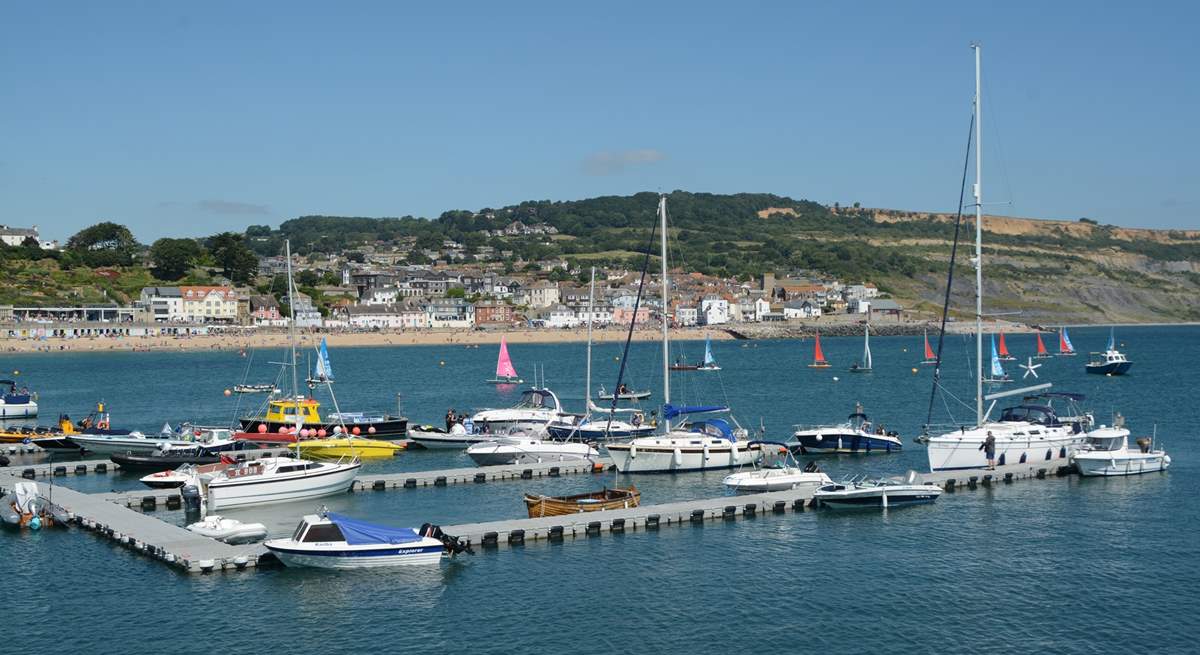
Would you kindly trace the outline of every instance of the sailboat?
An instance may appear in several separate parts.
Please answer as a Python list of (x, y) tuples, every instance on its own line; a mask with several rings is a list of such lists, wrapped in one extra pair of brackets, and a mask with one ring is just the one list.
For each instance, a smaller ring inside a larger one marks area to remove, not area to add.
[[(948, 433), (926, 438), (928, 463), (931, 471), (986, 468), (990, 463), (983, 446), (991, 437), (995, 456), (992, 461), (998, 465), (1036, 463), (1047, 468), (1067, 464), (1074, 449), (1087, 441), (1087, 430), (1093, 422), (1089, 415), (1060, 416), (1052, 405), (1053, 400), (1064, 399), (1072, 403), (1083, 400), (1083, 395), (1064, 393), (1045, 393), (1049, 383), (988, 394), (984, 394), (983, 337), (982, 161), (981, 128), (981, 46), (976, 43), (971, 45), (974, 51), (976, 79), (972, 121), (975, 157), (975, 182), (972, 188), (975, 213), (975, 241), (972, 262), (975, 268), (976, 388), (974, 425), (957, 427)], [(996, 401), (1008, 397), (1023, 398), (1021, 404), (1004, 409), (998, 420), (988, 418)], [(935, 391), (939, 384), (940, 370), (935, 370), (934, 381)], [(952, 253), (950, 274), (952, 280), (954, 255)], [(994, 366), (999, 364), (997, 352), (993, 356)], [(943, 308), (943, 318), (948, 310), (948, 293), (947, 306)], [(985, 412), (984, 402), (992, 403)], [(932, 414), (933, 397), (931, 393), (930, 410)]]
[(930, 344), (928, 337), (927, 331), (926, 329), (924, 336), (924, 359), (920, 362), (923, 365), (937, 364), (937, 358)]
[(999, 336), (998, 353), (1000, 361), (1013, 361), (1016, 359), (1010, 353), (1007, 348), (1004, 331), (1000, 331)]
[(858, 373), (863, 372), (871, 372), (873, 368), (872, 359), (869, 342), (869, 324), (865, 325), (863, 358), (861, 363), (857, 362), (851, 365), (849, 371)]
[(993, 384), (1013, 382), (1013, 380), (1004, 370), (1001, 364), (1001, 358), (998, 353), (995, 335), (991, 335), (991, 354), (990, 375), (984, 380), (986, 383)]
[(825, 358), (821, 345), (819, 331), (815, 334), (814, 347), (814, 362), (808, 365), (809, 368), (817, 368), (822, 369), (831, 367), (831, 365)]
[(1093, 357), (1086, 366), (1086, 373), (1109, 375), (1121, 375), (1126, 374), (1133, 363), (1127, 359), (1125, 354), (1117, 350), (1115, 340), (1115, 335), (1112, 328), (1110, 328), (1110, 337), (1104, 353), (1090, 353)]
[(762, 452), (759, 442), (742, 443), (748, 433), (732, 419), (709, 417), (681, 422), (673, 427), (672, 419), (695, 415), (709, 415), (729, 412), (729, 407), (713, 405), (678, 406), (671, 404), (669, 365), (669, 321), (665, 313), (670, 306), (667, 251), (667, 198), (661, 195), (658, 210), (661, 233), (661, 281), (663, 316), (661, 323), (662, 335), (663, 396), (662, 433), (607, 445), (607, 450), (618, 471), (623, 473), (691, 471), (737, 467), (756, 461)]
[(1063, 356), (1075, 356), (1076, 353), (1070, 340), (1066, 327), (1064, 325), (1059, 332), (1059, 351), (1056, 355)]
[(317, 385), (333, 383), (334, 379), (328, 351), (326, 339), (323, 337), (317, 351), (317, 356), (313, 375), (305, 380), (309, 387), (314, 389)]
[(704, 371), (718, 371), (722, 368), (717, 364), (712, 352), (710, 337), (706, 337), (704, 357), (702, 364), (697, 367), (697, 370)]
[(523, 380), (517, 374), (510, 358), (508, 351), (505, 337), (502, 336), (500, 346), (494, 379), (485, 380), (489, 384), (522, 384)]
[(1035, 357), (1037, 359), (1047, 359), (1052, 358), (1052, 356), (1047, 349), (1042, 338), (1041, 332), (1036, 332), (1036, 339), (1037, 349)]

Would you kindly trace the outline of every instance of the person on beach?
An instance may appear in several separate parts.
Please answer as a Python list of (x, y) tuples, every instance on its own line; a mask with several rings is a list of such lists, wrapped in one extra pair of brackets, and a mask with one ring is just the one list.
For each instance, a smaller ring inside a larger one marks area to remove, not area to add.
[(987, 461), (987, 470), (995, 470), (995, 438), (992, 432), (989, 430), (986, 438), (978, 450), (984, 450)]

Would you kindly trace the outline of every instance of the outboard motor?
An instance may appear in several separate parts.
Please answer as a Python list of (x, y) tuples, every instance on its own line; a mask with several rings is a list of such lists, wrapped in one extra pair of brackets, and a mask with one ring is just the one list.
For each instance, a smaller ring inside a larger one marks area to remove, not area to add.
[(199, 512), (201, 509), (201, 503), (202, 499), (200, 490), (198, 486), (194, 484), (185, 484), (181, 489), (181, 497), (186, 512)]
[(457, 537), (451, 536), (444, 533), (439, 526), (429, 523), (424, 523), (419, 531), (420, 536), (436, 539), (441, 541), (446, 552), (452, 555), (456, 555), (465, 552), (469, 554), (475, 555), (469, 544), (463, 542)]

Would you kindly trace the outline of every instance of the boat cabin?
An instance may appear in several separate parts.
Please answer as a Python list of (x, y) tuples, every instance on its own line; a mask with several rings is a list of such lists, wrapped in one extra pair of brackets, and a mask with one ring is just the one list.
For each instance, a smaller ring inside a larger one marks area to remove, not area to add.
[(298, 543), (346, 542), (346, 539), (338, 525), (317, 515), (306, 515), (303, 519), (292, 536), (293, 540)]
[(297, 414), (299, 414), (302, 424), (312, 424), (319, 425), (323, 424), (319, 411), (320, 403), (312, 398), (299, 398), (269, 401), (265, 420), (268, 422), (292, 425), (296, 423)]
[(529, 389), (522, 393), (520, 400), (513, 408), (530, 409), (552, 409), (561, 411), (561, 405), (556, 395), (548, 389)]
[(1128, 431), (1121, 429), (1102, 426), (1089, 433), (1088, 449), (1095, 451), (1121, 451), (1126, 449), (1128, 445)]

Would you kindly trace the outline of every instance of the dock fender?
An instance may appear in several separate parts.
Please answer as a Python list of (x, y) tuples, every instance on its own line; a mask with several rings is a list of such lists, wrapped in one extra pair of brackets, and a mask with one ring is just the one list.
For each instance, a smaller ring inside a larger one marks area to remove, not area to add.
[(631, 442), (628, 450), (629, 454), (629, 459), (632, 460), (636, 458), (637, 454), (637, 447), (635, 442)]
[(730, 464), (735, 466), (738, 462), (740, 457), (740, 452), (739, 445), (735, 442), (731, 444), (730, 455)]
[(673, 459), (675, 466), (679, 467), (682, 466), (683, 461), (681, 449), (675, 448), (673, 452)]
[[(710, 458), (710, 453), (709, 446), (706, 442), (703, 446), (703, 458), (704, 462), (708, 462)], [(678, 450), (675, 452), (679, 452)]]

